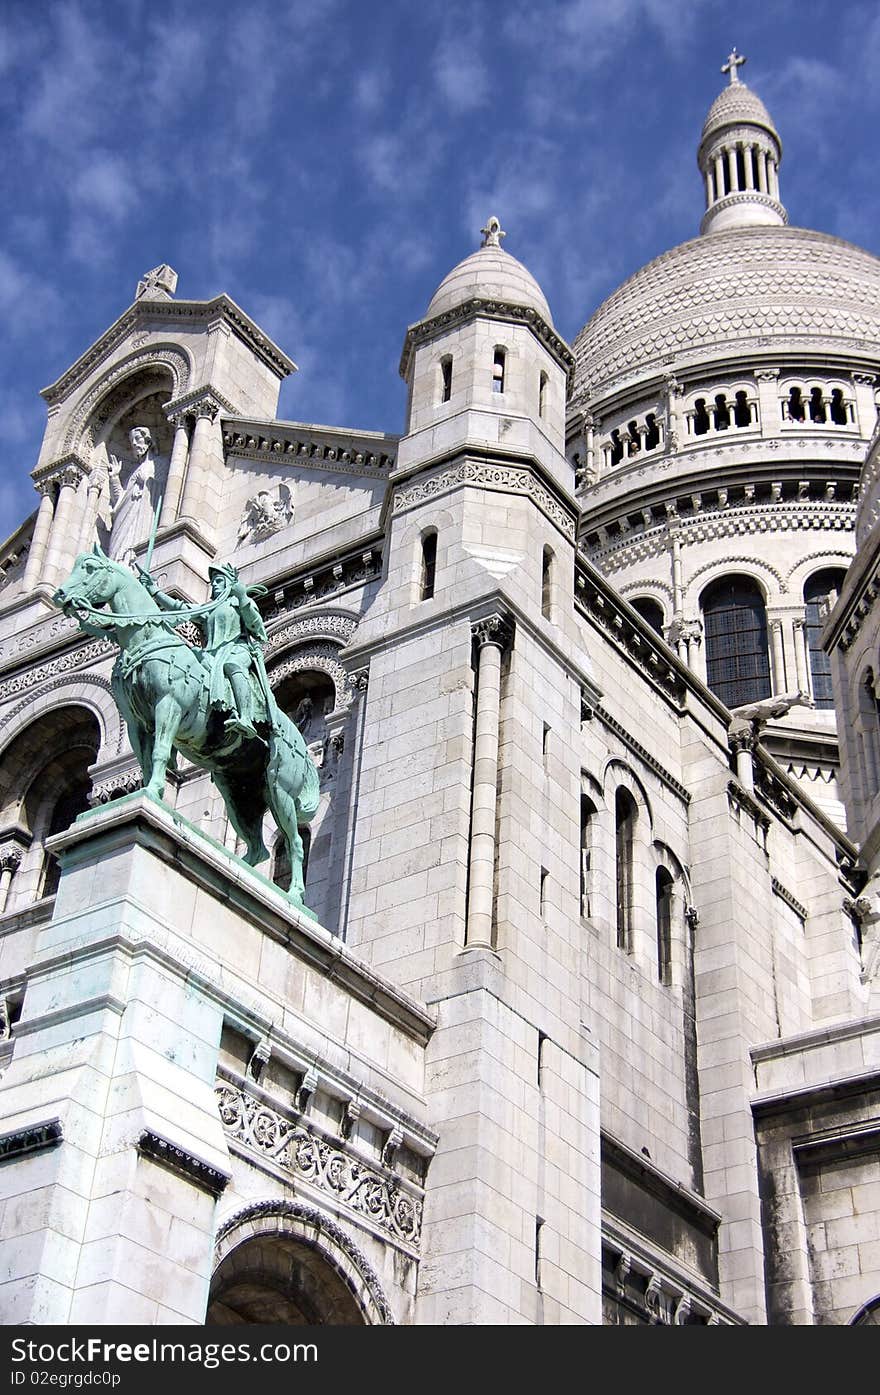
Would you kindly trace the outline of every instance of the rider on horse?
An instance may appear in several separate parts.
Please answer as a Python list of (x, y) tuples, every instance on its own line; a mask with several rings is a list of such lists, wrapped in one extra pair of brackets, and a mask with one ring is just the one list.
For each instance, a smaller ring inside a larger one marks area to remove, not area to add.
[[(262, 586), (245, 587), (231, 563), (209, 568), (212, 602), (204, 615), (194, 618), (204, 637), (204, 651), (209, 670), (209, 700), (211, 707), (232, 712), (224, 727), (226, 732), (248, 738), (259, 737), (254, 722), (266, 720), (265, 689), (260, 668), (261, 655), (257, 646), (267, 640), (265, 626), (253, 598), (266, 593)], [(139, 579), (161, 609), (170, 612), (192, 610), (189, 605), (159, 590), (148, 572), (138, 567)], [(256, 693), (260, 693), (264, 701), (255, 702)]]

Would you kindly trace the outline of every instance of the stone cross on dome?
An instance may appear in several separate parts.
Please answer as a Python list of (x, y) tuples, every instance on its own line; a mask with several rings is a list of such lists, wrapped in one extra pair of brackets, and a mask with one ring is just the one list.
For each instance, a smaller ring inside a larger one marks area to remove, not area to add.
[(172, 298), (176, 289), (178, 278), (176, 271), (167, 264), (163, 264), (145, 273), (139, 281), (136, 292), (135, 299), (168, 299)]
[(501, 227), (499, 219), (495, 216), (491, 216), (488, 220), (486, 226), (481, 229), (483, 239), (481, 247), (500, 247), (501, 241), (507, 234)]
[(730, 85), (737, 85), (740, 81), (738, 74), (738, 68), (744, 64), (747, 60), (744, 56), (738, 55), (735, 45), (721, 69), (722, 73), (729, 73), (730, 77)]

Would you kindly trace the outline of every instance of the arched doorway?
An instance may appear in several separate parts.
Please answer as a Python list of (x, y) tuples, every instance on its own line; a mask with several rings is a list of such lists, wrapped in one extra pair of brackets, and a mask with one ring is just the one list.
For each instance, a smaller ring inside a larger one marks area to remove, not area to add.
[(368, 1261), (344, 1230), (322, 1213), (300, 1202), (259, 1202), (242, 1210), (221, 1228), (218, 1238), (217, 1261), (211, 1285), (205, 1323), (220, 1325), (282, 1324), (291, 1326), (388, 1324), (395, 1321), (378, 1279)]

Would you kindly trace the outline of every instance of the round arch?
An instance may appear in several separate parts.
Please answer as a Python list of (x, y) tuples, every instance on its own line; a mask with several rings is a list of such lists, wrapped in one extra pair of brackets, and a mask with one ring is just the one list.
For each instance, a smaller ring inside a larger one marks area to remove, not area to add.
[(647, 790), (639, 776), (623, 761), (617, 757), (610, 757), (604, 766), (602, 783), (606, 806), (613, 807), (613, 790), (609, 790), (609, 779), (613, 776), (615, 789), (622, 786), (627, 789), (647, 818), (649, 837), (653, 840), (653, 828), (654, 822), (652, 806)]
[(296, 1201), (275, 1200), (252, 1203), (230, 1217), (219, 1229), (206, 1321), (224, 1323), (284, 1322), (289, 1325), (393, 1325), (395, 1319), (376, 1272), (360, 1249), (339, 1224), (315, 1208)]
[(102, 675), (87, 672), (57, 677), (38, 688), (36, 692), (23, 698), (0, 717), (0, 760), (7, 748), (35, 719), (71, 707), (85, 708), (97, 719), (100, 735), (99, 757), (108, 758), (121, 753), (126, 735), (123, 721), (112, 695), (110, 680)]
[[(143, 374), (146, 378), (170, 375), (171, 387), (168, 395), (169, 401), (181, 395), (188, 387), (192, 367), (189, 354), (177, 344), (157, 344), (130, 354), (105, 373), (78, 402), (70, 418), (64, 440), (65, 450), (89, 454), (96, 438), (94, 427), (101, 428), (104, 424), (101, 418), (93, 424), (93, 416), (103, 407), (108, 415), (112, 414), (118, 391), (126, 392), (129, 379)], [(150, 390), (159, 390), (155, 384)]]
[[(695, 601), (702, 608), (702, 598), (713, 585), (730, 577), (743, 576), (755, 582), (760, 591), (766, 608), (777, 589), (780, 596), (787, 593), (787, 585), (780, 571), (754, 557), (740, 556), (729, 556), (705, 564), (696, 570), (688, 581), (685, 589), (687, 601)], [(775, 589), (772, 582), (776, 583)]]

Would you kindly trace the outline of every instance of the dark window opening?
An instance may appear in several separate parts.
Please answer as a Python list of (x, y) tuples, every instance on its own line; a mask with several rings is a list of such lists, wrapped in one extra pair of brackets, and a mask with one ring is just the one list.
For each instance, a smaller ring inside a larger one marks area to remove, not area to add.
[(834, 707), (834, 697), (831, 676), (831, 658), (821, 647), (820, 639), (825, 619), (826, 606), (833, 603), (842, 586), (845, 573), (842, 568), (828, 568), (816, 573), (809, 578), (804, 588), (806, 630), (813, 695), (816, 708), (828, 710)]
[(843, 426), (848, 424), (849, 419), (846, 405), (843, 398), (843, 392), (839, 389), (834, 389), (831, 394), (830, 413), (831, 421), (837, 425)]
[(543, 866), (540, 870), (540, 882), (539, 903), (540, 913), (543, 918), (546, 910), (548, 871)]
[(446, 402), (451, 399), (452, 383), (452, 356), (447, 356), (440, 360), (441, 378), (441, 401)]
[(548, 376), (543, 370), (540, 374), (539, 385), (539, 398), (538, 405), (540, 418), (544, 418), (546, 409), (546, 399), (548, 380)]
[(737, 180), (739, 190), (744, 190), (746, 186), (744, 153), (742, 147), (738, 146), (736, 150), (736, 158)]
[(590, 902), (592, 862), (592, 844), (596, 807), (586, 795), (581, 794), (580, 826), (580, 903), (582, 916), (589, 917), (591, 913)]
[(641, 439), (639, 433), (637, 421), (633, 420), (628, 423), (627, 454), (631, 457), (639, 453), (641, 449)]
[(624, 450), (624, 446), (620, 436), (620, 431), (616, 427), (611, 433), (611, 465), (613, 466), (620, 463), (623, 458)]
[(726, 150), (721, 157), (724, 192), (725, 195), (731, 193), (729, 162)]
[(504, 348), (497, 348), (494, 353), (492, 385), (494, 393), (503, 393), (505, 389), (505, 364), (506, 356)]
[(672, 934), (672, 901), (674, 889), (674, 880), (667, 868), (659, 867), (656, 873), (656, 900), (658, 975), (659, 982), (668, 986), (671, 980)]
[(821, 388), (817, 386), (811, 388), (809, 404), (809, 409), (810, 421), (817, 423), (826, 423), (827, 416)]
[(788, 400), (788, 416), (790, 420), (801, 422), (805, 422), (805, 410), (800, 387), (795, 386), (791, 388)]
[(723, 393), (716, 395), (714, 409), (715, 426), (716, 430), (724, 430), (729, 429), (731, 421), (730, 414), (726, 399)]
[(646, 428), (645, 445), (647, 450), (652, 450), (659, 446), (660, 442), (660, 430), (654, 413), (648, 413), (646, 417)]
[(420, 600), (430, 599), (434, 596), (437, 550), (437, 534), (435, 530), (424, 535), (422, 542), (421, 571), (420, 582)]
[[(89, 808), (88, 798), (91, 788), (91, 781), (86, 779), (63, 794), (54, 806), (45, 837), (48, 838), (67, 829), (79, 814), (85, 812)], [(43, 883), (40, 894), (43, 898), (53, 896), (57, 893), (61, 871), (60, 863), (54, 854), (47, 852), (45, 857)]]
[(765, 606), (757, 584), (748, 577), (734, 576), (717, 581), (703, 593), (702, 604), (705, 632), (707, 673), (707, 684), (730, 708), (761, 700), (770, 695), (770, 677)]
[(633, 798), (626, 789), (618, 788), (615, 798), (615, 837), (617, 903), (616, 908), (616, 946), (629, 954), (632, 948), (633, 902), (634, 879), (634, 838), (637, 815), (637, 807)]
[(704, 397), (696, 400), (694, 413), (693, 428), (695, 434), (706, 434), (709, 430), (711, 424)]
[(663, 618), (663, 611), (661, 605), (653, 599), (648, 597), (639, 597), (632, 600), (630, 604), (647, 622), (656, 633), (662, 637), (664, 631)]
[(734, 416), (734, 422), (737, 428), (748, 427), (751, 423), (751, 410), (748, 401), (747, 393), (741, 390), (735, 393)]

